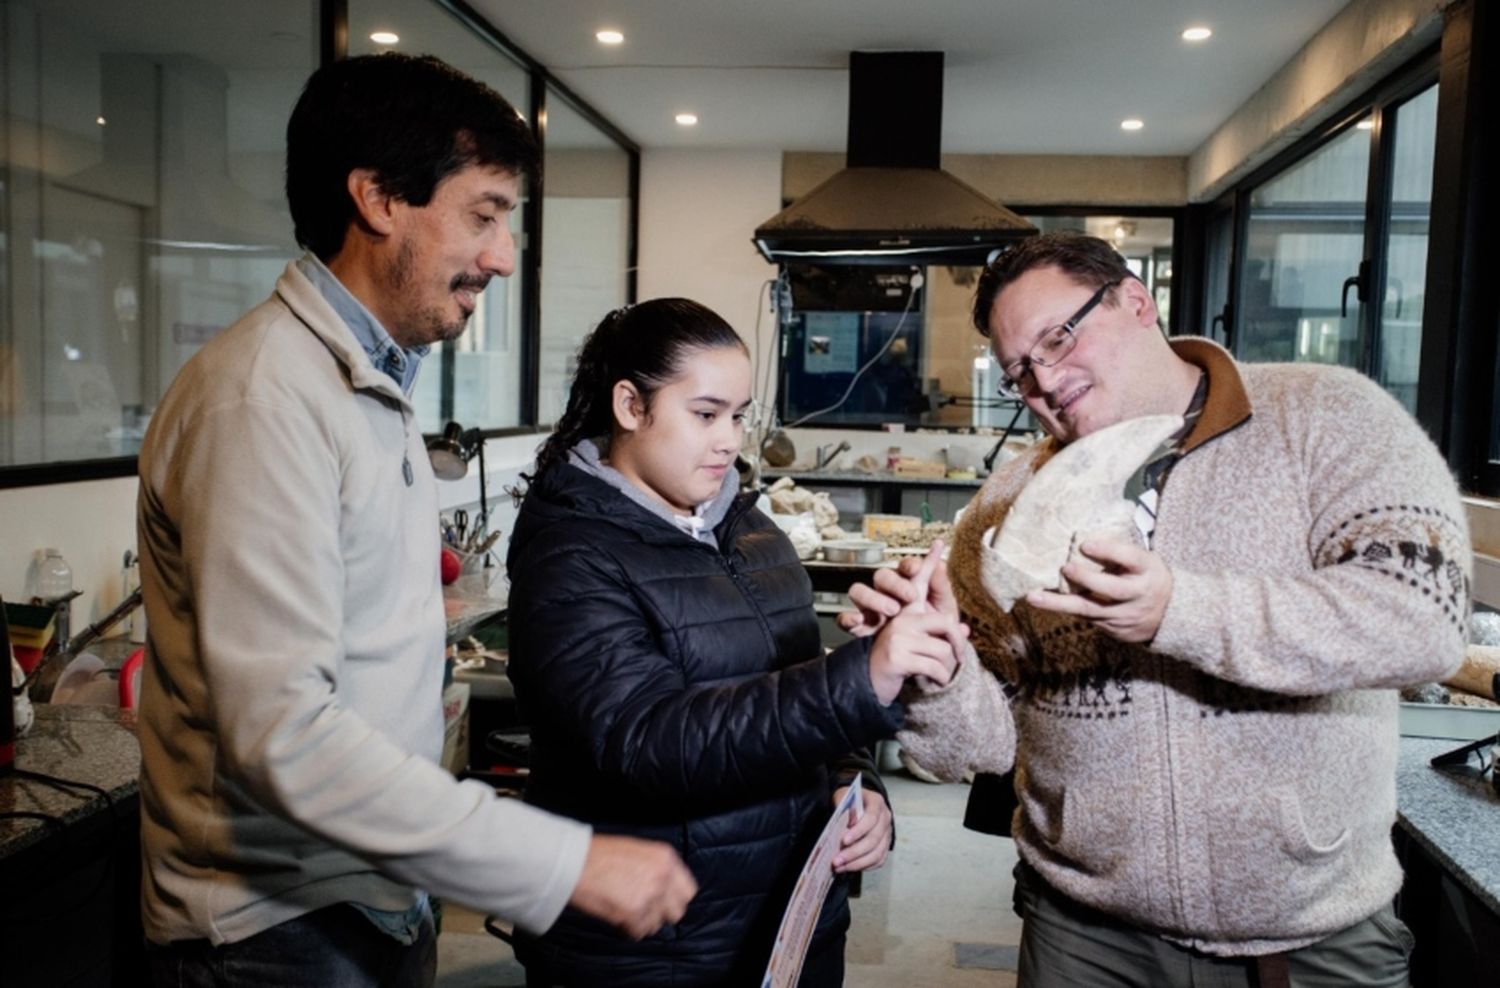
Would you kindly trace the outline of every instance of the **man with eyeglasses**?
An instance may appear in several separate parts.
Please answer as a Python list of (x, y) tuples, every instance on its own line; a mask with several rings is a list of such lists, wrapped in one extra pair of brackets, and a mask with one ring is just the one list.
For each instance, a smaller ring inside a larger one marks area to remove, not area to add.
[[(1391, 908), (1402, 877), (1389, 840), (1396, 810), (1397, 686), (1444, 677), (1463, 659), (1472, 561), (1462, 505), (1441, 456), (1410, 416), (1375, 384), (1351, 370), (1315, 365), (1241, 364), (1208, 339), (1164, 337), (1151, 294), (1106, 242), (1077, 234), (1051, 234), (1025, 242), (987, 266), (978, 283), (973, 319), (1005, 370), (1003, 392), (1023, 399), (1049, 437), (994, 473), (964, 515), (947, 566), (952, 580), (933, 578), (926, 604), (964, 613), (977, 650), (944, 689), (908, 687), (902, 743), (919, 764), (943, 778), (1015, 769), (1016, 906), (1024, 921), (1018, 977), (1023, 988), (1118, 986), (1404, 986), (1412, 937)], [(980, 534), (1001, 521), (1028, 479), (1065, 444), (1127, 419), (1150, 414), (1184, 415), (1186, 425), (1126, 488), (1137, 497), (1138, 544), (1084, 537), (1080, 551), (1098, 567), (1072, 562), (1062, 570), (1074, 592), (1035, 591), (1006, 615), (985, 593), (979, 579)], [(906, 569), (850, 592), (859, 609), (840, 616), (844, 628), (865, 635), (919, 594)]]

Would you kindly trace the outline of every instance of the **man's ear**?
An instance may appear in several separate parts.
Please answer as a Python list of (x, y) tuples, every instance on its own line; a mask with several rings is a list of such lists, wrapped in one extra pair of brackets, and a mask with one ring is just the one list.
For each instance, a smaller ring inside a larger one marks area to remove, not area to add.
[(388, 236), (394, 232), (396, 210), (400, 201), (383, 189), (374, 170), (361, 168), (352, 170), (347, 177), (347, 189), (355, 207), (357, 216), (362, 224), (377, 234)]
[(623, 379), (616, 382), (611, 393), (611, 408), (616, 424), (626, 431), (637, 431), (645, 422), (647, 412), (644, 400), (633, 383)]
[(1135, 320), (1142, 326), (1148, 326), (1154, 329), (1158, 327), (1158, 310), (1152, 293), (1142, 281), (1132, 276), (1123, 280), (1117, 288), (1119, 304), (1134, 316)]

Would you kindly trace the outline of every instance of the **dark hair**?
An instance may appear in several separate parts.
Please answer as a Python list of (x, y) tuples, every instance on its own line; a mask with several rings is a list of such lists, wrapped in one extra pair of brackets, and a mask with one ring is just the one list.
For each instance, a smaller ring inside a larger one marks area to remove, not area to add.
[(735, 346), (748, 354), (748, 347), (727, 322), (715, 312), (696, 302), (682, 298), (660, 298), (617, 309), (607, 314), (583, 342), (577, 356), (578, 367), (571, 385), (567, 407), (552, 433), (537, 453), (536, 476), (554, 464), (565, 462), (568, 451), (582, 440), (611, 434), (614, 424), (611, 401), (614, 384), (622, 380), (631, 381), (648, 406), (656, 391), (679, 375), (688, 356), (697, 351)]
[(539, 152), (531, 130), (512, 105), (491, 88), (433, 57), (385, 53), (336, 61), (322, 67), (308, 79), (287, 125), (286, 191), (297, 241), (325, 261), (339, 253), (356, 211), (346, 183), (354, 169), (371, 168), (384, 191), (415, 207), (426, 206), (442, 179), (470, 164), (498, 167), (519, 177), (534, 171)]
[[(1005, 251), (983, 269), (979, 278), (972, 309), (972, 322), (982, 336), (990, 337), (988, 320), (995, 301), (1002, 289), (1032, 269), (1053, 265), (1086, 287), (1096, 289), (1134, 276), (1123, 259), (1106, 240), (1074, 232), (1053, 232), (1030, 238)], [(1108, 292), (1103, 302), (1110, 305), (1115, 303)]]

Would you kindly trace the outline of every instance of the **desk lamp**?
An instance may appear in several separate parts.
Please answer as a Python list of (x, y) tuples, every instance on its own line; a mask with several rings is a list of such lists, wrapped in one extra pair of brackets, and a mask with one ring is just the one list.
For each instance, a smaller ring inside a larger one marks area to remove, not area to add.
[(434, 474), (438, 479), (450, 481), (463, 479), (467, 475), (469, 461), (477, 456), (479, 468), (480, 494), (480, 516), (475, 531), (484, 531), (488, 521), (488, 508), (484, 452), (485, 438), (478, 428), (465, 430), (458, 422), (449, 421), (441, 436), (430, 441), (426, 446)]

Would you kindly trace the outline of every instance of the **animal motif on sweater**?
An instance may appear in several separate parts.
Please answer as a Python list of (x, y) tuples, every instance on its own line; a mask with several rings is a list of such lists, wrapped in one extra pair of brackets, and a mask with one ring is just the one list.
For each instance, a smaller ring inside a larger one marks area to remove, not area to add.
[(1384, 573), (1440, 607), (1447, 620), (1461, 630), (1467, 627), (1471, 585), (1462, 565), (1453, 558), (1452, 547), (1461, 544), (1461, 525), (1437, 508), (1411, 504), (1387, 504), (1358, 512), (1338, 526), (1324, 541), (1315, 559), (1317, 565), (1354, 565)]

